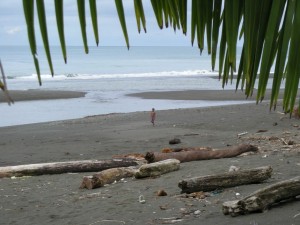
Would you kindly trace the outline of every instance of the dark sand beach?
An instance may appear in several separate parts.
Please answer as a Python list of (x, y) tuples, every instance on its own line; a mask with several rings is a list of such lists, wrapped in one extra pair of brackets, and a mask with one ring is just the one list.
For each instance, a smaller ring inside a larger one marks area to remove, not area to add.
[[(113, 155), (132, 153), (145, 153), (149, 151), (157, 151), (170, 146), (168, 142), (175, 137), (180, 139), (181, 143), (175, 147), (185, 147), (208, 146), (215, 148), (223, 148), (243, 143), (256, 145), (260, 151), (256, 153), (243, 155), (233, 158), (197, 161), (180, 164), (180, 170), (165, 174), (158, 178), (138, 180), (131, 178), (95, 190), (79, 189), (83, 176), (94, 173), (47, 175), (33, 177), (9, 178), (0, 179), (0, 224), (56, 224), (85, 225), (108, 224), (192, 224), (215, 225), (219, 224), (244, 225), (293, 225), (300, 224), (300, 198), (279, 204), (262, 213), (255, 213), (236, 217), (226, 216), (222, 214), (222, 202), (242, 198), (256, 190), (279, 181), (299, 176), (300, 166), (300, 121), (280, 112), (281, 107), (274, 111), (269, 111), (268, 101), (259, 104), (248, 104), (213, 107), (169, 110), (157, 110), (157, 119), (155, 128), (150, 122), (149, 112), (140, 112), (121, 114), (100, 115), (79, 119), (0, 128), (0, 166), (6, 166), (36, 163), (92, 159), (111, 159)], [(184, 178), (227, 172), (232, 165), (246, 169), (269, 165), (273, 167), (273, 176), (264, 183), (239, 186), (210, 193), (209, 197), (202, 199), (184, 198), (177, 183)], [(182, 99), (182, 93), (188, 99), (201, 98), (201, 91), (169, 93), (176, 99)], [(155, 196), (158, 189), (164, 189), (168, 195), (163, 197)], [(235, 93), (226, 91), (227, 98), (236, 100)], [(138, 202), (140, 195), (144, 196), (145, 204)], [(166, 98), (164, 93), (154, 93), (161, 98)], [(289, 141), (294, 144), (285, 145)], [(211, 97), (216, 92), (210, 92)]]

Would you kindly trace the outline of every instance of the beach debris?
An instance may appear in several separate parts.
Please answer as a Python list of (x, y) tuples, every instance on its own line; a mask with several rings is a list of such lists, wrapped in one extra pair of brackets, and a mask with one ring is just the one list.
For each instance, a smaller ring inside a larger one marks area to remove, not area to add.
[(275, 136), (272, 136), (267, 139), (270, 141), (272, 141), (279, 140), (279, 138)]
[(233, 172), (241, 170), (240, 169), (240, 167), (234, 166), (232, 165), (231, 167), (230, 165), (229, 172)]
[(118, 155), (113, 155), (112, 158), (118, 158), (116, 159), (120, 158), (119, 159), (127, 158), (137, 160), (144, 160), (145, 156), (144, 154), (138, 153), (128, 153), (130, 154)]
[(77, 161), (59, 162), (47, 163), (31, 164), (14, 166), (10, 166), (0, 167), (0, 178), (9, 177), (16, 176), (14, 177), (29, 176), (35, 176), (49, 174), (75, 173), (78, 172), (98, 172), (107, 169), (112, 168), (123, 167), (136, 166), (139, 164), (135, 160), (129, 159), (114, 159), (110, 160), (85, 160)]
[(187, 133), (189, 134), (184, 134), (184, 136), (196, 136), (200, 134), (197, 133)]
[(294, 198), (300, 195), (300, 176), (287, 180), (281, 181), (258, 190), (246, 197), (239, 200), (224, 202), (222, 209), (225, 215), (237, 216), (239, 215), (246, 214), (254, 212), (262, 212), (268, 209), (273, 205), (280, 202), (285, 200)]
[(282, 138), (279, 139), (282, 141), (284, 145), (288, 145), (288, 143)]
[(162, 210), (167, 210), (168, 208), (168, 204), (164, 205), (162, 205), (158, 207)]
[(255, 133), (260, 133), (267, 132), (269, 130), (261, 129), (259, 130)]
[(179, 170), (180, 166), (180, 161), (176, 159), (168, 159), (166, 160), (165, 160), (158, 162), (147, 164), (142, 165), (139, 169), (135, 174), (135, 178), (155, 177), (159, 176), (163, 174), (178, 170)]
[(142, 204), (146, 203), (146, 200), (145, 200), (143, 195), (140, 195), (138, 200), (140, 204), (141, 202)]
[(272, 168), (269, 166), (263, 166), (265, 167), (260, 167), (252, 169), (242, 170), (213, 175), (202, 176), (181, 180), (178, 185), (182, 190), (182, 193), (191, 193), (201, 191), (213, 191), (221, 188), (225, 188), (254, 183), (259, 183), (271, 177), (272, 173)]
[(157, 224), (174, 224), (180, 222), (184, 221), (183, 220), (182, 218), (172, 217), (170, 218), (162, 218), (156, 219), (152, 222), (155, 222)]
[(187, 194), (185, 194), (185, 197), (188, 198), (203, 199), (209, 196), (210, 196), (210, 194), (206, 192), (200, 191), (199, 192), (195, 192)]
[(295, 218), (299, 216), (300, 216), (300, 213), (299, 213), (293, 216), (295, 217), (292, 218)]
[(172, 145), (181, 143), (181, 140), (179, 138), (175, 138), (170, 140), (169, 139), (169, 144)]
[(160, 161), (168, 159), (177, 159), (181, 162), (186, 162), (200, 160), (216, 159), (223, 158), (228, 158), (235, 157), (243, 153), (248, 152), (257, 152), (258, 150), (259, 149), (255, 146), (246, 144), (242, 144), (237, 146), (232, 146), (228, 148), (222, 149), (209, 149), (201, 151), (190, 151), (172, 152), (168, 153), (152, 152), (147, 152), (145, 156), (145, 160), (146, 159), (148, 163), (151, 163)]
[(202, 212), (200, 210), (196, 210), (195, 212), (194, 210), (194, 215), (198, 215)]
[(247, 132), (243, 132), (236, 135), (239, 137), (243, 136), (249, 133)]
[(167, 196), (167, 192), (165, 190), (161, 189), (157, 191), (156, 195), (159, 196)]
[(121, 167), (117, 168), (113, 168), (101, 171), (101, 172), (94, 174), (91, 176), (84, 176), (80, 188), (94, 189), (97, 188), (102, 187), (107, 184), (111, 184), (121, 180), (128, 177), (133, 177), (137, 171), (138, 170), (134, 167)]
[(114, 197), (110, 194), (101, 192), (97, 192), (95, 193), (90, 193), (82, 195), (78, 197), (78, 200), (87, 199), (85, 198), (89, 199), (92, 198), (90, 199), (100, 198), (104, 199), (106, 198), (110, 198)]

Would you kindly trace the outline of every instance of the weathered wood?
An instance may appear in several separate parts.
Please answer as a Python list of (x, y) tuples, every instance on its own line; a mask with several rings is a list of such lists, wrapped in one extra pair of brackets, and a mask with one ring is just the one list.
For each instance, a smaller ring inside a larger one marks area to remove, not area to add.
[(291, 199), (300, 195), (300, 176), (294, 178), (276, 183), (268, 186), (264, 188), (258, 190), (246, 197), (240, 200), (230, 201), (223, 203), (223, 207), (222, 209), (224, 214), (226, 215), (230, 214), (232, 216), (236, 216), (253, 212), (262, 212), (278, 202)]
[(171, 159), (172, 158), (177, 159), (181, 162), (186, 162), (200, 160), (217, 159), (222, 158), (226, 158), (235, 157), (243, 153), (252, 151), (253, 152), (259, 151), (257, 147), (252, 145), (242, 144), (243, 145), (235, 146), (230, 148), (215, 150), (192, 151), (174, 152), (166, 153), (150, 152), (146, 153), (145, 159), (146, 159), (148, 163), (156, 162), (167, 159)]
[(154, 177), (159, 176), (166, 173), (174, 171), (179, 170), (180, 166), (180, 161), (175, 159), (168, 159), (162, 161), (149, 164), (145, 164), (140, 167), (138, 172), (135, 175), (136, 179), (137, 178)]
[(189, 193), (201, 191), (211, 191), (222, 188), (226, 188), (241, 185), (253, 183), (259, 183), (271, 177), (272, 169), (270, 166), (260, 167), (252, 169), (229, 172), (215, 175), (210, 175), (181, 180), (178, 185), (182, 189), (182, 193)]
[(49, 174), (73, 173), (76, 172), (98, 172), (107, 169), (111, 168), (122, 167), (136, 166), (139, 164), (135, 160), (129, 159), (114, 159), (112, 160), (104, 160), (100, 161), (96, 160), (71, 161), (67, 162), (59, 162), (47, 163), (33, 164), (13, 166), (0, 167), (0, 178), (6, 177), (10, 177), (17, 176), (15, 177), (26, 176), (35, 176)]
[(140, 160), (145, 160), (145, 155), (141, 153), (131, 153), (127, 154), (123, 154), (113, 155), (112, 158), (118, 159), (122, 159), (127, 158), (142, 161)]
[(80, 188), (94, 189), (96, 188), (103, 187), (104, 185), (113, 183), (113, 182), (121, 180), (122, 178), (133, 177), (137, 171), (137, 169), (132, 167), (121, 167), (117, 168), (113, 168), (101, 171), (101, 172), (94, 174), (91, 176), (84, 176)]
[(201, 151), (214, 150), (210, 147), (185, 147), (183, 148), (164, 148), (160, 151), (163, 153), (179, 152), (190, 151)]

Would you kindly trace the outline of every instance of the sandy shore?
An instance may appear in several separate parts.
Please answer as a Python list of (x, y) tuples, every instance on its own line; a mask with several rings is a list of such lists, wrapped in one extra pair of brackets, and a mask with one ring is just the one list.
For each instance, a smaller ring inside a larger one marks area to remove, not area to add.
[[(0, 128), (0, 166), (60, 161), (91, 159), (110, 159), (113, 155), (137, 152), (158, 151), (169, 146), (168, 141), (176, 136), (183, 142), (176, 147), (210, 146), (214, 148), (221, 148), (242, 143), (254, 144), (260, 148), (258, 153), (233, 158), (182, 163), (179, 171), (169, 173), (157, 178), (138, 180), (129, 178), (124, 181), (95, 190), (83, 190), (79, 189), (83, 176), (92, 173), (76, 174), (46, 175), (35, 177), (26, 177), (14, 179), (0, 179), (0, 224), (68, 224), (72, 225), (91, 224), (162, 224), (173, 219), (176, 224), (192, 224), (215, 225), (219, 224), (248, 225), (300, 224), (300, 199), (277, 205), (264, 213), (257, 213), (236, 217), (224, 216), (221, 210), (222, 202), (243, 197), (258, 189), (281, 180), (299, 176), (300, 166), (300, 151), (299, 120), (292, 118), (277, 111), (269, 112), (268, 102), (259, 105), (251, 104), (216, 107), (157, 111), (157, 125), (153, 128), (149, 120), (149, 112), (142, 112), (88, 117), (82, 119)], [(181, 197), (178, 182), (184, 178), (226, 172), (232, 164), (245, 169), (268, 165), (272, 166), (274, 172), (272, 178), (261, 184), (247, 185), (225, 189), (204, 199), (193, 199)], [(169, 194), (164, 197), (157, 197), (155, 193), (160, 189), (164, 189)], [(137, 201), (141, 194), (145, 197), (146, 203), (142, 204)], [(293, 141), (294, 145), (285, 145), (284, 141)], [(181, 91), (176, 98), (181, 99)], [(246, 132), (242, 137), (237, 135)], [(164, 99), (166, 94), (161, 93)], [(257, 132), (262, 129), (266, 132)]]
[[(185, 91), (175, 91), (153, 92), (147, 92), (128, 94), (128, 96), (137, 97), (145, 99), (157, 99), (180, 100), (196, 100), (219, 101), (256, 101), (256, 90), (254, 90), (253, 95), (248, 97), (248, 99), (245, 94), (245, 93), (240, 90), (234, 91), (236, 90), (214, 90), (212, 95), (212, 90), (189, 90)], [(267, 90), (264, 99), (270, 99), (271, 94), (271, 90)], [(279, 100), (283, 95), (283, 92), (280, 92), (279, 96)]]
[[(57, 91), (47, 90), (10, 90), (9, 93), (11, 97), (15, 102), (20, 101), (42, 100), (58, 99), (62, 99), (75, 98), (84, 97), (86, 93), (82, 92), (72, 91), (63, 91), (55, 90)], [(3, 93), (1, 91), (0, 96), (0, 103), (5, 102), (6, 100)]]

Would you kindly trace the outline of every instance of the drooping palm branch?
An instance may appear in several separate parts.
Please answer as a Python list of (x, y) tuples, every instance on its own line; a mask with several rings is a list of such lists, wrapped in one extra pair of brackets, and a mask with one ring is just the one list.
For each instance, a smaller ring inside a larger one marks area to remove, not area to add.
[[(247, 97), (252, 95), (258, 79), (257, 102), (262, 101), (264, 98), (272, 66), (275, 65), (275, 70), (273, 76), (273, 81), (270, 107), (276, 107), (280, 86), (284, 80), (285, 83), (283, 106), (285, 111), (291, 111), (294, 107), (298, 90), (300, 74), (300, 1), (291, 0), (191, 0), (191, 43), (196, 42), (201, 52), (205, 46), (205, 39), (209, 55), (211, 54), (212, 69), (215, 69), (217, 50), (219, 51), (219, 73), (223, 86), (233, 79), (233, 74), (237, 72), (237, 81), (236, 88), (244, 90)], [(150, 0), (158, 25), (161, 29), (170, 27), (176, 30), (182, 30), (183, 34), (187, 34), (187, 0)], [(34, 2), (36, 3), (40, 29), (51, 73), (54, 74), (52, 65), (47, 34), (44, 0), (23, 0), (24, 14), (26, 19), (29, 42), (40, 84), (41, 82), (38, 59), (36, 57), (35, 29), (33, 20), (34, 16)], [(54, 0), (56, 13), (57, 25), (63, 55), (66, 63), (67, 57), (64, 33), (63, 0)], [(88, 53), (88, 49), (85, 16), (85, 0), (77, 0), (79, 18), (85, 52)], [(133, 0), (138, 29), (140, 31), (142, 26), (146, 33), (146, 20), (143, 7), (142, 0)], [(126, 20), (122, 0), (115, 0), (116, 8), (127, 46), (129, 49), (129, 39), (126, 27)], [(98, 33), (96, 0), (89, 0), (90, 11), (96, 44), (99, 42)], [(241, 37), (243, 41), (242, 56), (237, 64), (236, 51), (237, 42)]]

